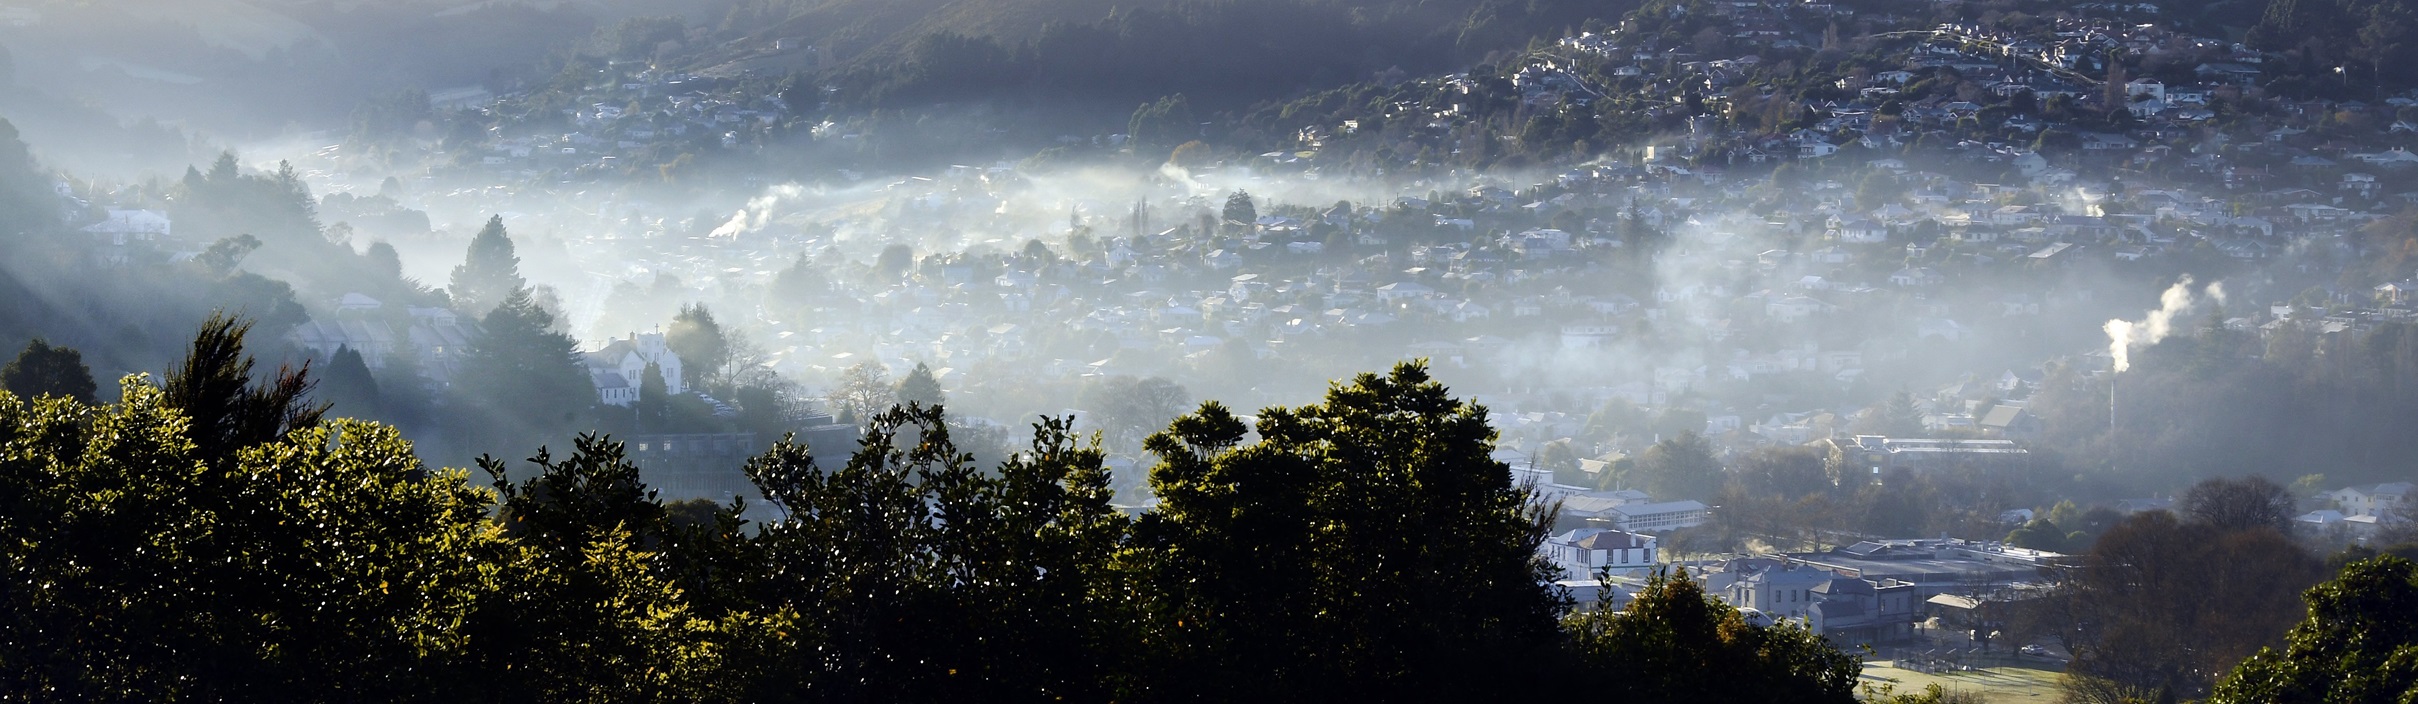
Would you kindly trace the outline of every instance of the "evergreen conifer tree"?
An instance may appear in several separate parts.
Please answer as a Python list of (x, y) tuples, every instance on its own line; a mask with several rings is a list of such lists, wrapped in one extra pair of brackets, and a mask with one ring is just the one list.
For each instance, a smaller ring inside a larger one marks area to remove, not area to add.
[(452, 270), (449, 291), (459, 309), (477, 315), (496, 308), (516, 292), (526, 287), (526, 282), (519, 272), (515, 248), (499, 216), (493, 216), (473, 239), (468, 248), (464, 263)]
[(164, 403), (185, 413), (190, 422), (190, 435), (202, 458), (214, 462), (229, 460), (239, 449), (277, 440), (293, 430), (318, 424), (327, 407), (305, 400), (314, 385), (307, 362), (300, 368), (280, 367), (275, 377), (255, 384), (252, 372), (256, 360), (245, 351), (245, 338), (253, 328), (252, 321), (215, 312), (202, 325), (185, 360), (165, 377)]
[(895, 394), (897, 402), (903, 404), (919, 404), (924, 407), (939, 406), (945, 402), (945, 394), (932, 371), (927, 364), (919, 362), (899, 383)]
[(701, 386), (714, 379), (725, 369), (730, 357), (730, 343), (725, 333), (712, 314), (702, 303), (683, 306), (666, 333), (665, 344), (682, 361), (682, 377), (685, 384), (692, 387)]
[(331, 405), (329, 409), (345, 417), (364, 418), (381, 417), (383, 412), (378, 385), (361, 354), (347, 346), (342, 346), (332, 355), (326, 370), (320, 378), (316, 398)]
[(524, 448), (535, 446), (567, 427), (596, 401), (593, 386), (578, 357), (573, 339), (551, 329), (552, 316), (536, 305), (528, 288), (515, 289), (489, 314), (482, 325), (482, 336), (471, 345), (455, 385), (465, 397), (464, 435), (483, 449)]

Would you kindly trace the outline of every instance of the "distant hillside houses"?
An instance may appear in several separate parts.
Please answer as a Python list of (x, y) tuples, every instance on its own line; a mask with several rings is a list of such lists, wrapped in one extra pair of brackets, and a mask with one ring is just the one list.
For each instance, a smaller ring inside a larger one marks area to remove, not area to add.
[(2315, 510), (2296, 517), (2293, 522), (2296, 527), (2321, 534), (2332, 534), (2364, 543), (2375, 538), (2386, 529), (2406, 525), (2411, 522), (2410, 512), (2418, 506), (2418, 486), (2407, 481), (2345, 487), (2327, 492), (2317, 497), (2332, 507)]
[(330, 359), (342, 348), (361, 355), (366, 366), (373, 371), (383, 371), (404, 355), (434, 389), (450, 385), (469, 345), (479, 336), (477, 322), (460, 316), (451, 310), (437, 307), (406, 307), (401, 319), (387, 314), (385, 303), (364, 294), (350, 293), (339, 299), (335, 316), (303, 322), (285, 335), (285, 340), (321, 359)]
[(1758, 619), (1795, 622), (1843, 647), (1903, 643), (1914, 639), (1915, 623), (1935, 618), (1954, 628), (1980, 627), (2002, 618), (2006, 607), (2040, 596), (2047, 585), (2039, 582), (2046, 569), (2069, 564), (2073, 558), (2062, 554), (2007, 546), (1998, 542), (1948, 539), (1869, 540), (1826, 551), (1734, 557), (1690, 570), (1702, 578), (1708, 591)]

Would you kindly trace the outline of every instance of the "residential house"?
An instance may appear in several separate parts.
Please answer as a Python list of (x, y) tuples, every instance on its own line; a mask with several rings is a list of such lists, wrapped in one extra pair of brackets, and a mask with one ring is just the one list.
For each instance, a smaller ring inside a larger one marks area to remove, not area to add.
[(1653, 568), (1660, 562), (1655, 536), (1616, 530), (1590, 527), (1576, 529), (1548, 538), (1539, 550), (1571, 579), (1587, 579), (1607, 572), (1617, 574), (1642, 572)]
[[(600, 401), (611, 405), (626, 406), (638, 399), (638, 389), (643, 387), (643, 375), (649, 363), (656, 366), (668, 393), (679, 394), (685, 391), (682, 362), (677, 355), (668, 349), (663, 333), (633, 333), (629, 338), (612, 340), (601, 348), (586, 355), (592, 383), (596, 384)], [(618, 386), (607, 380), (606, 375), (620, 379)]]
[(2326, 493), (2326, 497), (2345, 517), (2372, 516), (2383, 516), (2391, 514), (2405, 514), (2411, 506), (2414, 490), (2413, 484), (2409, 482), (2394, 482), (2346, 487)]

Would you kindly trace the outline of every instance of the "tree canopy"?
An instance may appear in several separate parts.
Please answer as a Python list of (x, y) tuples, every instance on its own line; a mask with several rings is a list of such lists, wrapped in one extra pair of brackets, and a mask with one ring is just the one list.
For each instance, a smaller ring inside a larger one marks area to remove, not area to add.
[(913, 404), (928, 407), (943, 405), (945, 399), (945, 395), (934, 373), (927, 364), (919, 362), (908, 374), (899, 381), (894, 394), (898, 402), (904, 404)]
[(471, 240), (463, 263), (452, 270), (448, 292), (460, 310), (478, 316), (484, 316), (506, 301), (513, 293), (528, 286), (518, 270), (519, 259), (501, 218), (494, 215)]
[(1638, 676), (1604, 680), (1597, 694), (1612, 700), (1653, 701), (1855, 702), (1860, 666), (1854, 656), (1838, 651), (1813, 633), (1797, 626), (1754, 627), (1746, 623), (1740, 613), (1707, 592), (1682, 569), (1653, 576), (1624, 612), (1602, 608), (1576, 614), (1565, 619), (1581, 658), (1598, 668), (1631, 670)]
[(59, 395), (85, 403), (92, 403), (96, 386), (80, 352), (71, 348), (51, 345), (41, 339), (35, 339), (13, 360), (0, 370), (0, 387), (22, 396)]
[(720, 324), (715, 320), (711, 311), (701, 304), (682, 305), (665, 334), (665, 343), (668, 349), (681, 359), (684, 384), (694, 387), (704, 386), (707, 382), (723, 375), (732, 357), (731, 342)]
[(2335, 579), (2307, 590), (2308, 616), (2292, 629), (2282, 648), (2263, 649), (2233, 669), (2217, 687), (2210, 701), (2219, 704), (2413, 701), (2418, 698), (2418, 565), (2400, 557), (2388, 555), (2351, 563)]
[(535, 439), (556, 438), (566, 433), (580, 414), (597, 403), (593, 385), (570, 337), (552, 329), (553, 316), (537, 306), (527, 288), (513, 290), (482, 322), (483, 334), (464, 356), (455, 386), (459, 402), (454, 416), (460, 435), (474, 453), (491, 452)]
[[(616, 441), (583, 434), (562, 455), (540, 447), (525, 466), (483, 457), (491, 488), (474, 485), (464, 471), (426, 468), (393, 429), (358, 421), (284, 417), (275, 435), (231, 434), (194, 423), (170, 392), (129, 376), (116, 405), (0, 394), (0, 688), (80, 701), (237, 700), (314, 701), (1081, 701), (1455, 699), (1593, 695), (1607, 681), (1654, 700), (1714, 692), (1722, 701), (1844, 701), (1857, 661), (1799, 629), (1750, 626), (1682, 578), (1658, 580), (1625, 615), (1576, 615), (1535, 552), (1552, 515), (1496, 463), (1485, 409), (1454, 398), (1414, 364), (1334, 384), (1320, 404), (1262, 409), (1254, 426), (1211, 401), (1148, 438), (1161, 505), (1132, 517), (1113, 505), (1105, 452), (1064, 417), (1036, 422), (1029, 446), (986, 469), (958, 448), (938, 407), (894, 407), (874, 414), (846, 462), (825, 468), (803, 444), (781, 441), (744, 468), (777, 517), (752, 527), (740, 519), (746, 505), (663, 504)], [(187, 387), (239, 399), (252, 388), (223, 353), (203, 353)], [(214, 325), (196, 347), (226, 348), (241, 325)], [(192, 440), (197, 430), (236, 444), (219, 457)]]

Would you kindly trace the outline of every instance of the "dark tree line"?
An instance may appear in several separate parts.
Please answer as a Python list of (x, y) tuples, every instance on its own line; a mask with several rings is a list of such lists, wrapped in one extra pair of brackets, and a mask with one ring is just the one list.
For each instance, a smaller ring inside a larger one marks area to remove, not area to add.
[[(1533, 553), (1550, 519), (1489, 455), (1494, 436), (1482, 409), (1454, 398), (1416, 365), (1336, 384), (1321, 404), (1264, 410), (1256, 430), (1213, 402), (1150, 437), (1161, 506), (1134, 516), (1110, 506), (1103, 452), (1057, 418), (1037, 423), (1028, 448), (987, 469), (956, 448), (940, 408), (915, 406), (881, 412), (845, 464), (824, 468), (800, 444), (780, 443), (745, 469), (783, 518), (751, 527), (736, 517), (742, 507), (660, 503), (614, 441), (583, 436), (563, 455), (537, 451), (525, 480), (505, 476), (512, 462), (482, 459), (492, 493), (460, 471), (424, 467), (392, 428), (314, 416), (308, 371), (253, 378), (237, 323), (213, 326), (165, 390), (129, 378), (116, 405), (0, 397), (0, 689), (38, 700), (533, 701), (1335, 700), (1568, 696), (1609, 681), (1644, 699), (1852, 702), (1857, 663), (1801, 629), (1751, 627), (1684, 579), (1657, 580), (1626, 614), (1564, 615), (1568, 602)], [(187, 418), (215, 417), (214, 445), (195, 444)]]
[(2265, 648), (2232, 670), (2208, 700), (2219, 704), (2411, 701), (2418, 698), (2418, 565), (2401, 556), (2381, 556), (2348, 564), (2335, 579), (2306, 591), (2307, 617), (2294, 627), (2280, 648)]
[(2281, 487), (2256, 476), (2243, 479), (2211, 479), (2186, 493), (2174, 511), (2147, 511), (2126, 517), (2099, 536), (2077, 566), (2058, 575), (2056, 590), (2016, 604), (2008, 626), (2022, 638), (2046, 636), (2059, 640), (2074, 656), (2063, 683), (2070, 701), (2115, 702), (2205, 698), (2234, 665), (2264, 648), (2280, 644), (2287, 630), (2307, 613), (2295, 596), (2325, 578), (2326, 564), (2284, 533), (2290, 502)]
[(884, 106), (996, 100), (1132, 105), (1179, 93), (1190, 97), (1194, 109), (1230, 109), (1304, 90), (1348, 83), (1392, 68), (1415, 74), (1452, 69), (1498, 50), (1516, 49), (1535, 36), (1575, 26), (1591, 18), (1618, 17), (1628, 6), (1561, 0), (1523, 2), (1383, 3), (1318, 0), (1214, 0), (1121, 8), (1094, 22), (1051, 24), (1027, 40), (935, 31), (915, 38), (898, 51), (864, 60), (838, 78), (855, 103)]
[(2289, 467), (2294, 474), (2318, 473), (2345, 483), (2389, 481), (2408, 475), (2418, 454), (2418, 435), (2401, 431), (2401, 420), (2418, 413), (2418, 325), (2382, 322), (2371, 329), (2324, 333), (2287, 324), (2261, 339), (2257, 333), (2224, 329), (2219, 311), (2195, 325), (2193, 330), (2136, 353), (2132, 369), (2113, 378), (2118, 394), (2114, 433), (2110, 429), (2109, 375), (2087, 376), (2077, 369), (2053, 367), (2027, 408), (2044, 419), (2045, 431), (2034, 448), (2055, 451), (2088, 480), (2125, 495), (2172, 491), (2211, 476), (2256, 474)]

